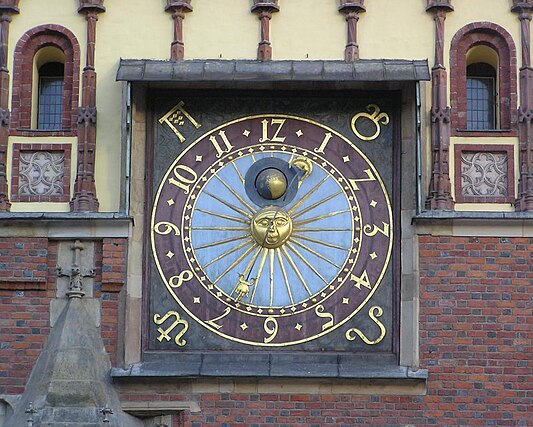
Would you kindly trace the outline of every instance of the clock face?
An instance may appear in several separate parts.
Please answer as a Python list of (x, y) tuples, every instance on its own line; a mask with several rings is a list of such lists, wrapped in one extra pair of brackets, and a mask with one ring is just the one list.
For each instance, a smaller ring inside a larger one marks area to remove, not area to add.
[(326, 126), (302, 117), (268, 114), (237, 119), (211, 130), (185, 148), (166, 171), (157, 191), (151, 218), (151, 244), (156, 266), (168, 292), (189, 316), (209, 331), (226, 339), (256, 346), (285, 346), (305, 342), (332, 332), (351, 318), (370, 300), (380, 284), (391, 258), (393, 235), (391, 206), (387, 192), (376, 168), (348, 139)]

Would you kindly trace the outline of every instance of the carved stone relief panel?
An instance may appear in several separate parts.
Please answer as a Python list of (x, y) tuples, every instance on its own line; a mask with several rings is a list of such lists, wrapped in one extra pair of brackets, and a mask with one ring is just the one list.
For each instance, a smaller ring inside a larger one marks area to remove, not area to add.
[(57, 202), (67, 202), (70, 198), (70, 174), (71, 146), (67, 144), (14, 144), (13, 151), (11, 197), (13, 201), (28, 202), (42, 202), (46, 201)]
[(505, 203), (514, 201), (514, 162), (513, 147), (500, 145), (457, 145), (455, 151), (455, 179), (456, 201), (466, 203)]

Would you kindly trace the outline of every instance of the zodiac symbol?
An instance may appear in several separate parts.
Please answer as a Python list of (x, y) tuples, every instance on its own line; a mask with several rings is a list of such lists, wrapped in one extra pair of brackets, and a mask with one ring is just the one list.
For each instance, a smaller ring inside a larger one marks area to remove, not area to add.
[(156, 330), (161, 334), (157, 338), (160, 343), (164, 338), (167, 342), (171, 340), (170, 334), (178, 325), (182, 325), (184, 327), (175, 336), (174, 340), (177, 345), (181, 347), (185, 345), (187, 340), (181, 339), (188, 329), (189, 325), (185, 319), (181, 319), (179, 313), (173, 311), (169, 311), (163, 317), (159, 314), (155, 313), (153, 319), (155, 324), (159, 325), (163, 324), (169, 317), (174, 316), (175, 320), (166, 330), (160, 327)]
[(183, 101), (181, 101), (177, 104), (163, 116), (159, 119), (159, 123), (163, 124), (163, 123), (167, 124), (174, 133), (182, 144), (186, 139), (180, 132), (177, 127), (184, 126), (187, 118), (193, 125), (197, 129), (201, 127), (201, 124), (199, 123), (185, 110)]
[[(351, 122), (351, 126), (352, 130), (357, 137), (365, 141), (371, 141), (375, 139), (379, 136), (381, 131), (380, 121), (383, 126), (389, 124), (389, 117), (387, 113), (381, 112), (380, 107), (374, 104), (369, 104), (366, 108), (369, 113), (361, 112), (353, 116)], [(376, 129), (375, 133), (371, 136), (367, 136), (363, 135), (357, 130), (356, 123), (360, 117), (365, 118), (373, 122)]]
[(181, 272), (176, 276), (172, 276), (168, 281), (169, 286), (173, 288), (179, 288), (184, 282), (189, 281), (193, 278), (193, 273), (189, 270), (184, 270)]
[[(383, 312), (382, 308), (378, 306), (374, 306), (369, 309), (368, 316), (379, 326), (380, 330), (380, 335), (374, 340), (369, 340), (359, 329), (355, 328), (348, 329), (345, 334), (346, 339), (350, 341), (354, 341), (359, 335), (362, 341), (369, 345), (374, 345), (380, 343), (384, 338), (386, 334), (386, 328), (377, 318), (382, 316)], [(352, 334), (358, 334), (356, 336)]]

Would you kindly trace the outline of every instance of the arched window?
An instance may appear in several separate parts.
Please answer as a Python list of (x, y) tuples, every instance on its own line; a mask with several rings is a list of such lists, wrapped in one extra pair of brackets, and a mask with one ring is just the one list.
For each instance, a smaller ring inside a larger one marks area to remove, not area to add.
[(21, 37), (15, 49), (13, 81), (11, 135), (32, 135), (36, 133), (48, 132), (51, 136), (75, 135), (77, 128), (77, 118), (80, 56), (79, 45), (73, 34), (67, 29), (58, 25), (44, 25), (30, 30)]
[(64, 64), (57, 62), (48, 62), (41, 66), (38, 71), (39, 80), (38, 87), (38, 96), (37, 130), (58, 130), (62, 128), (63, 95), (64, 89)]
[(517, 93), (516, 70), (516, 53), (514, 44), (510, 35), (506, 30), (493, 23), (480, 22), (467, 25), (457, 32), (452, 40), (450, 53), (451, 71), (451, 103), (452, 111), (451, 118), (452, 136), (459, 136), (469, 132), (481, 135), (486, 132), (512, 135), (516, 134), (516, 111)]

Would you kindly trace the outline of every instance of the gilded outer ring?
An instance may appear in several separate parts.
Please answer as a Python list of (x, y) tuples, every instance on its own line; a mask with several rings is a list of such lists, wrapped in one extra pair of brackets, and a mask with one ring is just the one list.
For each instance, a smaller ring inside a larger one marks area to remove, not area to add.
[(386, 208), (390, 224), (393, 225), (391, 203), (386, 189), (381, 177), (372, 162), (347, 138), (335, 130), (318, 122), (309, 119), (291, 115), (273, 114), (260, 114), (262, 115), (247, 116), (227, 122), (207, 132), (195, 140), (178, 155), (163, 177), (157, 191), (151, 217), (151, 243), (152, 253), (158, 270), (169, 292), (183, 309), (202, 326), (224, 338), (240, 343), (266, 347), (280, 347), (303, 343), (325, 335), (335, 330), (344, 324), (360, 311), (372, 297), (379, 286), (387, 269), (391, 258), (393, 237), (393, 227), (390, 227), (387, 252), (379, 276), (374, 285), (366, 297), (352, 312), (330, 328), (312, 336), (308, 336), (301, 339), (288, 342), (270, 342), (266, 343), (242, 339), (222, 333), (194, 315), (189, 309), (177, 296), (169, 284), (165, 274), (161, 267), (155, 247), (154, 223), (160, 195), (169, 175), (182, 158), (202, 140), (208, 135), (233, 124), (248, 120), (264, 118), (278, 118), (296, 120), (314, 125), (334, 134), (343, 141), (363, 159), (371, 170), (380, 187), (387, 206)]

